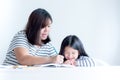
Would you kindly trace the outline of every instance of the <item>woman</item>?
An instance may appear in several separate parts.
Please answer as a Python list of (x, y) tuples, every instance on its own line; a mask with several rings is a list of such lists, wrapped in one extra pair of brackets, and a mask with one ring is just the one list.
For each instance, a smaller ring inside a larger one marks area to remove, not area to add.
[(6, 58), (3, 63), (3, 65), (33, 65), (49, 63), (62, 63), (63, 61), (63, 56), (59, 55), (57, 55), (57, 53), (55, 49), (50, 42), (49, 31), (50, 33), (50, 27), (52, 23), (52, 18), (50, 14), (44, 9), (39, 8), (35, 10), (34, 10), (29, 17), (25, 30), (19, 31), (13, 38), (10, 45), (7, 53)]

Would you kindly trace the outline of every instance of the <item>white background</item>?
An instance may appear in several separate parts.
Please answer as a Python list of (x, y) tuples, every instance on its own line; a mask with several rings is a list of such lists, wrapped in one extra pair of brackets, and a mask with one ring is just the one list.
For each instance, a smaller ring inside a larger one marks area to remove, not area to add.
[(120, 4), (120, 0), (0, 0), (0, 63), (2, 63), (4, 59), (9, 45), (11, 40), (15, 33), (22, 29), (24, 29), (27, 22), (27, 20), (30, 14), (34, 9), (39, 8), (43, 8), (45, 9), (52, 15), (53, 19), (53, 23), (51, 27), (51, 31), (50, 35), (52, 40), (53, 45), (55, 46), (58, 52), (59, 52), (60, 44), (64, 37), (71, 34), (77, 35), (81, 40), (82, 41), (86, 51), (90, 56), (104, 61), (111, 65), (120, 65), (120, 57), (119, 59), (120, 53)]

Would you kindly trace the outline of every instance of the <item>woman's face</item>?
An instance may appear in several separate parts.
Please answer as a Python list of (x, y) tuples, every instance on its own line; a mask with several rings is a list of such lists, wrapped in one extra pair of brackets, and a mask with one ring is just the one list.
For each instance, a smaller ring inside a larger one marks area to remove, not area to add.
[(51, 23), (52, 23), (50, 19), (48, 19), (48, 25), (41, 29), (40, 34), (40, 35), (41, 40), (46, 40), (49, 34), (50, 30)]
[(71, 47), (67, 46), (68, 47), (65, 47), (64, 55), (67, 60), (74, 60), (72, 59), (76, 60), (77, 59), (79, 54), (78, 50), (75, 49)]

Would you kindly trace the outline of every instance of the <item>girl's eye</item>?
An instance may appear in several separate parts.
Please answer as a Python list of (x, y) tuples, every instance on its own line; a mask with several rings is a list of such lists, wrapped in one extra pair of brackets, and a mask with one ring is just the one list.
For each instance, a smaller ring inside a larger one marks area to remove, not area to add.
[(74, 54), (75, 54), (75, 52), (71, 53)]
[(71, 53), (67, 52), (65, 54), (69, 55)]

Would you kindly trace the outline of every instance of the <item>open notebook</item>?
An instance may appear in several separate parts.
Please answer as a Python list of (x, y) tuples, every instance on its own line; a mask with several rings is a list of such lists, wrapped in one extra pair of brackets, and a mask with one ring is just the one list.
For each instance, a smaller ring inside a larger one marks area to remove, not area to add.
[(56, 67), (60, 68), (64, 68), (62, 67), (67, 68), (71, 68), (76, 66), (65, 64), (60, 64), (50, 63), (48, 64), (37, 65), (31, 66), (22, 65), (18, 65), (8, 66), (0, 65), (0, 69), (35, 69), (36, 68), (37, 69), (43, 67), (47, 67), (58, 68)]
[(48, 64), (36, 65), (33, 66), (40, 67), (74, 67), (76, 66), (65, 64), (60, 64), (50, 63)]

